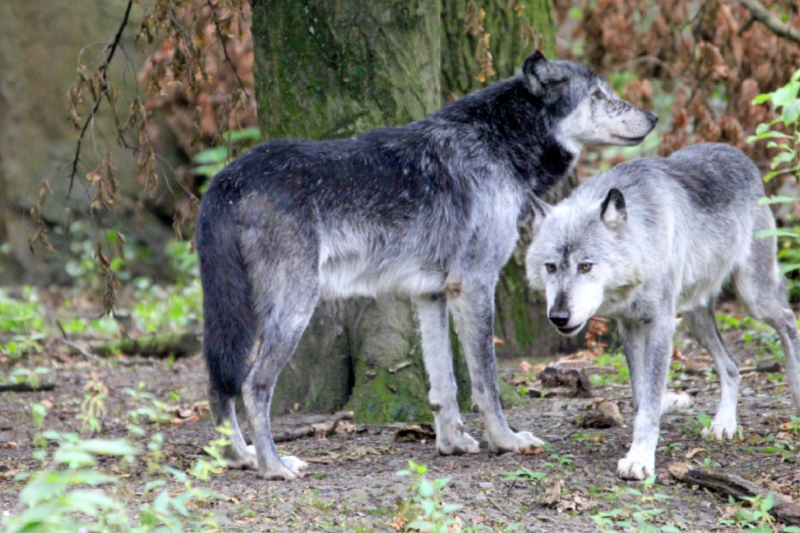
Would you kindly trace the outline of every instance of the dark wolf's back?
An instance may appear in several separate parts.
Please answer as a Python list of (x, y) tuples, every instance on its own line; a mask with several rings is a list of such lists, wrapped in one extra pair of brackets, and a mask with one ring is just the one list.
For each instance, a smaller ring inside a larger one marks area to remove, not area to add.
[(248, 357), (255, 340), (255, 318), (251, 301), (250, 283), (238, 241), (238, 192), (235, 187), (220, 187), (219, 181), (213, 181), (204, 195), (198, 219), (195, 239), (200, 262), (201, 283), (203, 288), (204, 330), (203, 351), (210, 378), (210, 386), (222, 398), (233, 397), (238, 393), (249, 369)]

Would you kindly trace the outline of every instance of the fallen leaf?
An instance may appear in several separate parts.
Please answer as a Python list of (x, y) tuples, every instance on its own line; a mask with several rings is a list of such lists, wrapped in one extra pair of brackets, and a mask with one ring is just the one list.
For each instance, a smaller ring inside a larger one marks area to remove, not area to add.
[(434, 440), (436, 435), (433, 427), (429, 424), (420, 423), (422, 424), (410, 424), (397, 430), (394, 435), (395, 442), (410, 442)]
[(708, 454), (708, 453), (705, 449), (701, 448), (693, 448), (693, 449), (686, 453), (685, 456), (686, 459), (691, 459), (700, 454)]
[(19, 448), (19, 446), (16, 442), (12, 441), (7, 441), (9, 442), (5, 442), (2, 446), (4, 449), (8, 449), (15, 450)]

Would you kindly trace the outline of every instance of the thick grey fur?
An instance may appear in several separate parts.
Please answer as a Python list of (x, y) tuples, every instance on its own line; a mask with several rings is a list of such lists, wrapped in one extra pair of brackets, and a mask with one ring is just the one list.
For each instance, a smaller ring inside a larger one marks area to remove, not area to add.
[(736, 406), (740, 379), (737, 362), (724, 345), (716, 324), (714, 302), (724, 281), (730, 277), (749, 314), (774, 326), (782, 341), (786, 358), (787, 377), (794, 403), (800, 410), (800, 374), (798, 370), (798, 332), (796, 319), (788, 305), (776, 258), (776, 238), (755, 239), (754, 233), (776, 227), (769, 207), (757, 205), (765, 190), (758, 169), (743, 153), (728, 145), (708, 143), (689, 146), (665, 158), (637, 159), (617, 166), (580, 186), (571, 197), (554, 207), (536, 200), (534, 241), (527, 253), (527, 273), (532, 286), (546, 291), (550, 319), (563, 334), (575, 335), (593, 314), (618, 318), (620, 335), (630, 371), (636, 415), (632, 445), (626, 457), (619, 461), (618, 476), (641, 480), (654, 474), (660, 415), (672, 408), (666, 389), (676, 314), (681, 313), (700, 344), (712, 355), (721, 383), (721, 401), (708, 433), (720, 440), (733, 438), (737, 431)]
[[(483, 420), (488, 441), (495, 451), (527, 451), (543, 443), (528, 432), (511, 432), (500, 407), (493, 341), (494, 286), (517, 241), (519, 220), (529, 211), (528, 194), (546, 192), (571, 170), (582, 147), (589, 144), (637, 145), (653, 128), (657, 117), (615, 97), (606, 81), (575, 62), (549, 61), (537, 51), (526, 60), (520, 74), (448, 105), (430, 117), (406, 126), (375, 130), (353, 138), (321, 142), (294, 140), (271, 141), (255, 148), (224, 169), (210, 184), (201, 204), (196, 237), (204, 296), (204, 352), (210, 376), (210, 401), (215, 425), (231, 424), (233, 432), (227, 454), (233, 464), (257, 468), (262, 477), (292, 479), (300, 475), (305, 464), (296, 458), (280, 458), (271, 435), (268, 415), (275, 381), (294, 351), (319, 299), (397, 292), (411, 295), (418, 307), (424, 362), (432, 384), (429, 396), (435, 419), (438, 451), (443, 454), (475, 453), (479, 444), (464, 430), (457, 403), (448, 332), (448, 311), (453, 313), (470, 372), (473, 401)], [(241, 392), (254, 440), (255, 455), (249, 450), (235, 420), (234, 397)], [(254, 362), (248, 358), (257, 337), (263, 340)]]

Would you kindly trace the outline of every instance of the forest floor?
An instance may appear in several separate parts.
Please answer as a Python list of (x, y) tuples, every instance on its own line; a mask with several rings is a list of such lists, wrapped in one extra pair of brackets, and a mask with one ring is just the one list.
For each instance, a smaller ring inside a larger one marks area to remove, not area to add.
[[(595, 400), (562, 398), (530, 399), (506, 412), (510, 425), (520, 430), (529, 430), (549, 443), (537, 456), (495, 455), (484, 449), (476, 455), (452, 457), (438, 456), (433, 441), (395, 442), (394, 433), (403, 424), (380, 426), (355, 424), (356, 433), (335, 434), (326, 439), (306, 438), (280, 444), (280, 450), (310, 462), (306, 477), (290, 482), (261, 480), (253, 471), (223, 470), (204, 482), (195, 479), (193, 486), (216, 490), (220, 496), (191, 502), (187, 530), (327, 532), (332, 531), (400, 531), (416, 492), (409, 477), (396, 476), (411, 461), (428, 466), (427, 479), (450, 478), (442, 494), (443, 501), (463, 506), (456, 513), (464, 525), (450, 531), (469, 531), (482, 525), (492, 531), (580, 532), (585, 531), (741, 531), (753, 523), (738, 505), (710, 492), (674, 481), (667, 472), (668, 463), (681, 461), (733, 473), (794, 498), (800, 498), (799, 420), (790, 418), (793, 411), (780, 375), (760, 372), (744, 373), (739, 402), (741, 437), (727, 443), (703, 440), (698, 413), (714, 414), (719, 390), (707, 354), (683, 332), (675, 343), (687, 361), (675, 364), (669, 387), (691, 391), (696, 401), (691, 413), (664, 417), (656, 460), (658, 475), (654, 485), (618, 480), (615, 466), (630, 444), (633, 414), (624, 375), (594, 380), (594, 396), (619, 400), (626, 425), (602, 430), (578, 428), (575, 422)], [(218, 437), (204, 408), (206, 378), (203, 361), (198, 356), (177, 360), (128, 361), (117, 359), (100, 362), (46, 350), (27, 363), (49, 369), (39, 378), (56, 386), (52, 391), (0, 394), (0, 507), (7, 516), (15, 508), (24, 483), (13, 479), (21, 472), (40, 470), (43, 463), (32, 457), (40, 431), (81, 432), (87, 383), (104, 392), (103, 411), (97, 413), (103, 439), (128, 438), (132, 411), (139, 409), (152, 419), (141, 425), (144, 434), (133, 437), (142, 449), (154, 442), (144, 460), (126, 461), (103, 457), (96, 467), (119, 477), (113, 492), (133, 510), (149, 508), (158, 492), (147, 483), (166, 478), (170, 496), (186, 491), (186, 482), (154, 465), (164, 464), (186, 472), (196, 460), (211, 461), (202, 448)], [(763, 329), (731, 318), (723, 320), (724, 338), (744, 368), (771, 361), (774, 339)], [(274, 419), (275, 433), (321, 419), (307, 415), (291, 415)], [(562, 481), (560, 494), (550, 506), (542, 503), (546, 486), (557, 486)], [(473, 436), (481, 436), (478, 419), (466, 414), (466, 423)], [(30, 415), (32, 403), (46, 406), (44, 422)], [(153, 420), (153, 406), (163, 414)], [(37, 444), (54, 451), (55, 443), (41, 444)], [(622, 365), (618, 355), (610, 363)]]

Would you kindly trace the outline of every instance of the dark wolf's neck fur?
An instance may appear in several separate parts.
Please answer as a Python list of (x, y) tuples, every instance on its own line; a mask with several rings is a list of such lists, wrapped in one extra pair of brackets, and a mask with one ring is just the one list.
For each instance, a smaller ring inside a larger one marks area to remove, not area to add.
[(556, 140), (553, 131), (558, 122), (569, 114), (572, 110), (564, 100), (549, 104), (531, 94), (523, 77), (519, 75), (500, 82), (445, 106), (430, 119), (438, 117), (450, 122), (476, 128), (482, 141), (494, 157), (512, 162), (518, 179), (532, 187), (537, 194), (545, 192), (554, 186), (568, 171), (573, 164), (574, 156)]

